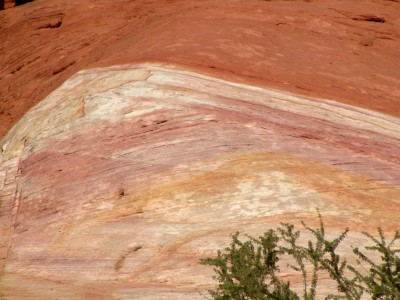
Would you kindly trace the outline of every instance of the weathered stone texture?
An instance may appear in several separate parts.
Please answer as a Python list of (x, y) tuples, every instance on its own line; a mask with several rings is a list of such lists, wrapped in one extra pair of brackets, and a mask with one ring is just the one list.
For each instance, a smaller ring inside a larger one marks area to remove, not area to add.
[[(3, 11), (0, 15), (0, 137), (4, 136), (11, 127), (33, 106), (77, 72), (84, 69), (142, 62), (166, 62), (199, 72), (204, 72), (216, 77), (285, 90), (308, 96), (326, 98), (400, 117), (400, 58), (400, 2), (381, 0), (306, 1), (214, 0), (154, 0), (138, 1), (116, 0), (49, 0), (45, 1), (35, 1)], [(385, 22), (367, 21), (382, 18)]]
[[(0, 187), (2, 203), (0, 253), (3, 259), (2, 291), (8, 299), (202, 299), (197, 291), (205, 291), (212, 283), (210, 268), (198, 265), (198, 258), (212, 255), (229, 241), (229, 234), (238, 230), (255, 235), (284, 221), (297, 223), (303, 219), (315, 225), (317, 207), (321, 210), (332, 235), (348, 225), (353, 231), (348, 240), (361, 246), (366, 240), (359, 232), (381, 226), (389, 233), (400, 227), (400, 119), (390, 116), (324, 99), (309, 99), (282, 92), (222, 80), (168, 66), (142, 64), (80, 71), (28, 112), (0, 143)], [(289, 273), (288, 278), (298, 283), (299, 279)], [(348, 245), (341, 250), (347, 255), (351, 250)], [(330, 286), (325, 284), (322, 291), (326, 293)]]

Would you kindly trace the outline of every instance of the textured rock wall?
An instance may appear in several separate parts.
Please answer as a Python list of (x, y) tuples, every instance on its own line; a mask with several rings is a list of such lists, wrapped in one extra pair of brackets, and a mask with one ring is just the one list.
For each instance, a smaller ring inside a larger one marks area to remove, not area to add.
[[(156, 0), (138, 1), (116, 0), (44, 0), (36, 1), (0, 12), (0, 137), (4, 136), (25, 112), (78, 71), (83, 69), (141, 62), (168, 62), (225, 79), (277, 88), (309, 96), (332, 99), (400, 117), (399, 93), (400, 79), (400, 3), (386, 0), (344, 0), (340, 1), (324, 0), (313, 1), (207, 0)], [(368, 15), (383, 18), (386, 22), (373, 22)]]
[[(146, 65), (142, 64), (81, 71), (29, 111), (1, 142), (0, 166), (1, 216), (2, 291), (6, 299), (201, 299), (199, 292), (211, 287), (211, 270), (198, 264), (198, 258), (212, 255), (229, 241), (229, 234), (237, 230), (255, 235), (284, 221), (298, 223), (301, 219), (315, 225), (317, 207), (322, 211), (330, 233), (335, 234), (348, 225), (353, 230), (348, 241), (361, 246), (366, 240), (359, 232), (381, 226), (388, 233), (400, 227), (400, 119), (375, 112), (323, 99), (309, 99), (278, 91), (225, 81), (165, 65)], [(286, 276), (297, 285), (300, 279), (293, 273)], [(326, 282), (321, 292), (326, 293), (332, 287)], [(351, 251), (348, 245), (341, 250), (347, 255)]]

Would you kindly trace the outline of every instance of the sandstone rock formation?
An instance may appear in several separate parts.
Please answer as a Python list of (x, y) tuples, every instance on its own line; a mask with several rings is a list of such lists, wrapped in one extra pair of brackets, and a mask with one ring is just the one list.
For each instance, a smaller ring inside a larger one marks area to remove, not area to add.
[[(386, 0), (344, 1), (321, 0), (317, 1), (271, 1), (249, 0), (242, 1), (188, 0), (152, 0), (148, 1), (104, 0), (66, 0), (48, 1), (42, 0), (33, 2), (0, 12), (0, 136), (4, 136), (7, 131), (25, 112), (78, 71), (83, 69), (146, 61), (159, 61), (179, 64), (189, 69), (231, 80), (277, 88), (315, 97), (333, 99), (400, 117), (399, 93), (400, 63), (400, 3)], [(368, 15), (386, 19), (384, 23), (353, 20)]]
[[(212, 285), (211, 270), (198, 264), (198, 258), (212, 255), (228, 241), (229, 234), (238, 230), (256, 235), (282, 221), (315, 223), (317, 207), (321, 210), (331, 234), (336, 234), (347, 225), (353, 230), (349, 240), (354, 244), (363, 244), (366, 240), (359, 232), (381, 226), (388, 232), (400, 227), (400, 118), (328, 100), (300, 97), (280, 91), (231, 82), (161, 64), (141, 64), (88, 70), (79, 72), (28, 112), (2, 141), (0, 159), (0, 185), (2, 204), (1, 228), (3, 261), (2, 291), (6, 299), (202, 299), (200, 294)], [(299, 278), (288, 273), (288, 278), (298, 284)], [(333, 287), (323, 283), (323, 294)], [(348, 244), (342, 251), (347, 255), (350, 251)]]
[[(353, 230), (341, 251), (347, 256), (351, 253), (350, 243), (362, 245), (367, 241), (360, 233), (380, 226), (388, 233), (400, 227), (400, 90), (400, 2), (376, 0), (356, 1), (265, 1), (163, 0), (135, 1), (117, 0), (37, 1), (14, 7), (13, 2), (5, 0), (6, 10), (0, 12), (0, 238), (0, 298), (15, 299), (203, 299), (200, 294), (212, 286), (212, 270), (198, 264), (198, 259), (212, 255), (229, 241), (229, 234), (237, 230), (255, 235), (284, 221), (316, 223), (316, 208), (321, 210), (331, 234), (337, 233), (347, 226)], [(300, 280), (296, 274), (287, 272), (286, 277), (298, 287)], [(323, 277), (321, 295), (334, 287)]]

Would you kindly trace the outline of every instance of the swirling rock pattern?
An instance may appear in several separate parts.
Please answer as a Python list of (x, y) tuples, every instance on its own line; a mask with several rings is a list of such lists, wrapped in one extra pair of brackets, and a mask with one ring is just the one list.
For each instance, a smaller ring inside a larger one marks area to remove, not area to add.
[[(328, 100), (305, 98), (279, 91), (221, 80), (167, 65), (143, 64), (94, 69), (79, 72), (28, 112), (0, 143), (1, 251), (3, 260), (2, 291), (7, 299), (200, 299), (200, 294), (212, 285), (211, 269), (198, 264), (199, 258), (213, 255), (229, 241), (229, 234), (237, 230), (256, 235), (284, 220), (296, 223), (303, 219), (315, 225), (317, 207), (321, 211), (332, 235), (347, 226), (353, 230), (349, 240), (359, 245), (366, 241), (360, 232), (380, 226), (388, 233), (400, 227), (400, 119), (368, 110)], [(298, 277), (287, 273), (287, 278), (298, 284)], [(329, 291), (329, 284), (323, 286), (321, 293)], [(342, 251), (347, 255), (351, 250), (347, 245)]]

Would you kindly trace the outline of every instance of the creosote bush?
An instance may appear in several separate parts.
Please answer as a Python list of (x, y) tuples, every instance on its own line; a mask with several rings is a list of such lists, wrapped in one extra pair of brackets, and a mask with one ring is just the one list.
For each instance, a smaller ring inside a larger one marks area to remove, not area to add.
[[(319, 228), (312, 228), (302, 222), (304, 229), (310, 233), (312, 238), (305, 243), (300, 231), (295, 229), (294, 225), (282, 222), (280, 227), (266, 231), (263, 235), (257, 238), (245, 235), (246, 239), (242, 240), (238, 231), (232, 235), (230, 246), (223, 251), (219, 250), (215, 258), (201, 259), (201, 264), (213, 266), (216, 274), (214, 278), (219, 281), (217, 287), (209, 292), (212, 298), (217, 300), (230, 299), (236, 300), (255, 299), (269, 299), (290, 300), (300, 299), (311, 300), (317, 298), (318, 279), (321, 272), (328, 275), (336, 283), (336, 290), (331, 292), (325, 299), (371, 299), (400, 300), (400, 249), (395, 248), (395, 243), (400, 242), (400, 232), (396, 231), (392, 239), (387, 240), (381, 228), (378, 228), (378, 238), (366, 232), (362, 233), (371, 240), (372, 246), (367, 246), (362, 250), (357, 247), (353, 247), (353, 251), (357, 259), (355, 267), (351, 265), (337, 253), (337, 248), (346, 237), (350, 229), (345, 229), (340, 235), (333, 239), (329, 239), (326, 235), (324, 224), (321, 216), (318, 211), (319, 221)], [(290, 282), (283, 280), (280, 275), (281, 264), (282, 260), (289, 261), (286, 266), (302, 276), (302, 285), (301, 292), (295, 291), (291, 288)], [(371, 255), (378, 254), (379, 259), (372, 259)]]

